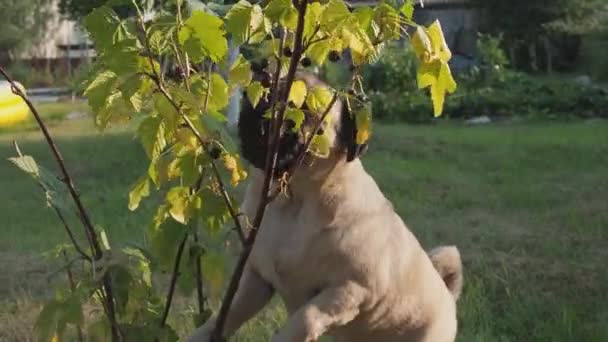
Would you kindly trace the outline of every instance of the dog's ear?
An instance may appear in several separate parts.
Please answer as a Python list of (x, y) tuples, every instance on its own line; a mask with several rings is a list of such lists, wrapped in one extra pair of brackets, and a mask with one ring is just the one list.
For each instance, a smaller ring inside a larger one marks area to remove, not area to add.
[(351, 110), (345, 98), (342, 102), (341, 122), (340, 129), (341, 144), (346, 148), (346, 156), (347, 162), (351, 162), (362, 155), (368, 150), (368, 143), (357, 144), (357, 126), (355, 117)]
[(433, 265), (443, 280), (446, 286), (452, 295), (455, 301), (459, 298), (462, 291), (463, 283), (463, 273), (461, 257), (458, 249), (453, 246), (443, 246), (432, 249), (428, 254)]

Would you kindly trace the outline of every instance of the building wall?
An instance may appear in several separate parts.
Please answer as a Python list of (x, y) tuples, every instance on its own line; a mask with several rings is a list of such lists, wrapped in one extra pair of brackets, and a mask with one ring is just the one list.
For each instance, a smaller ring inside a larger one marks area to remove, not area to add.
[(60, 15), (58, 5), (58, 0), (55, 0), (51, 5), (50, 16), (48, 19), (48, 27), (44, 36), (41, 41), (27, 49), (19, 57), (23, 59), (53, 59), (69, 57), (72, 58), (78, 58), (85, 57), (89, 51), (76, 51), (74, 50), (66, 51), (59, 48), (60, 45), (80, 45), (85, 46), (88, 41), (87, 36), (83, 30), (75, 21), (69, 20)]

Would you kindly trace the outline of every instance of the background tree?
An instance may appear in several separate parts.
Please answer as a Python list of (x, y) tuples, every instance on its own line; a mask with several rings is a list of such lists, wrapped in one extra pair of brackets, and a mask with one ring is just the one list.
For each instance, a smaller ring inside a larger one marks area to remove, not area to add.
[(484, 31), (494, 34), (503, 34), (512, 66), (526, 66), (535, 71), (539, 69), (540, 59), (537, 54), (537, 50), (543, 52), (544, 65), (547, 71), (552, 71), (554, 54), (552, 50), (561, 44), (567, 43), (574, 37), (575, 44), (569, 44), (566, 50), (579, 51), (576, 42), (580, 35), (598, 28), (601, 16), (606, 10), (606, 3), (602, 0), (582, 0), (578, 1), (562, 0), (515, 0), (506, 2), (499, 0), (489, 0), (483, 1), (477, 0), (477, 5), (485, 12), (482, 16), (485, 21), (482, 26)]
[(0, 20), (0, 62), (7, 62), (14, 58), (15, 54), (42, 40), (50, 18), (50, 0), (22, 0), (18, 1), (10, 0), (0, 0), (0, 12), (2, 15), (2, 20)]

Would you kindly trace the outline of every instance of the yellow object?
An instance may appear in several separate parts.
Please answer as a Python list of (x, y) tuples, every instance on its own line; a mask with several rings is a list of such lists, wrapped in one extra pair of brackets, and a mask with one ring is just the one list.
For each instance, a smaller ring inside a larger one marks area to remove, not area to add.
[(9, 83), (0, 81), (0, 127), (7, 127), (21, 122), (27, 119), (29, 113), (29, 109), (25, 102), (18, 96), (13, 93)]

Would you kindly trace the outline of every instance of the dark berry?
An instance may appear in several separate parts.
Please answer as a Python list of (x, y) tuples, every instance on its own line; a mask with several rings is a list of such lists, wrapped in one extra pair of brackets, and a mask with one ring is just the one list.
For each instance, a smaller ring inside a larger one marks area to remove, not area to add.
[(329, 60), (333, 62), (338, 62), (341, 58), (340, 52), (334, 50), (330, 52), (328, 56)]
[(271, 84), (271, 78), (272, 78), (271, 74), (267, 72), (263, 72), (261, 75), (259, 80), (263, 87), (269, 88)]
[(259, 62), (261, 69), (266, 69), (268, 67), (269, 63), (268, 59), (266, 58), (264, 58)]
[(285, 57), (291, 57), (292, 55), (292, 51), (290, 47), (286, 47), (283, 49), (283, 53)]
[(218, 159), (220, 157), (221, 153), (221, 152), (220, 148), (216, 147), (214, 147), (209, 151), (209, 155), (210, 155), (212, 159)]
[(307, 67), (311, 66), (312, 63), (310, 58), (306, 57), (305, 57), (300, 61), (302, 62), (300, 62), (303, 67)]
[(292, 131), (295, 126), (295, 122), (291, 120), (285, 120), (285, 127), (286, 129)]
[(324, 134), (324, 130), (323, 128), (319, 128), (316, 133), (318, 135), (322, 135)]
[(348, 94), (352, 96), (356, 96), (355, 90), (353, 89), (349, 89), (348, 92)]
[(259, 62), (254, 61), (252, 62), (251, 63), (251, 70), (255, 72), (262, 72), (263, 70), (262, 64)]

